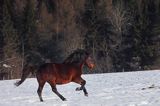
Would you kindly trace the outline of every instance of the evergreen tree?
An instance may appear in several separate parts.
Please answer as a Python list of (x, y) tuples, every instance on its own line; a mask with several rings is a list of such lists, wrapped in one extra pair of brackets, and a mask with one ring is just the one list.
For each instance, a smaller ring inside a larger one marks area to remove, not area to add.
[(137, 69), (134, 70), (141, 70), (150, 69), (152, 64), (153, 64), (154, 59), (152, 58), (154, 57), (153, 52), (154, 52), (153, 47), (152, 37), (153, 38), (152, 30), (154, 22), (155, 14), (155, 10), (154, 6), (153, 1), (151, 1), (147, 0), (141, 4), (140, 10), (137, 11), (134, 17), (134, 26), (133, 30), (134, 30), (132, 34), (134, 34), (133, 38), (134, 42), (133, 47), (134, 52), (133, 55), (133, 60), (137, 65)]
[[(3, 15), (2, 22), (2, 29), (1, 29), (3, 37), (3, 55), (4, 55), (2, 64), (4, 64), (4, 63), (8, 65), (13, 68), (10, 68), (8, 72), (9, 73), (7, 73), (10, 79), (19, 77), (20, 75), (20, 63), (19, 65), (20, 60), (19, 55), (17, 51), (18, 51), (18, 44), (19, 44), (17, 31), (16, 30), (14, 27), (11, 15), (12, 11), (11, 8), (12, 2), (9, 0), (4, 0), (3, 6), (2, 17)], [(6, 72), (7, 72), (8, 69), (6, 69), (3, 67)]]
[[(36, 32), (36, 24), (35, 9), (34, 2), (31, 0), (27, 0), (26, 6), (25, 6), (22, 19), (23, 28), (22, 32), (23, 31), (21, 35), (21, 40), (22, 50), (22, 54), (26, 65), (27, 64), (36, 64), (34, 63), (38, 64), (37, 60), (37, 56), (36, 52), (37, 54), (38, 42), (39, 44), (38, 36)], [(40, 57), (39, 58), (40, 60)]]
[(152, 40), (153, 44), (152, 46), (153, 50), (153, 57), (154, 61), (153, 68), (155, 69), (159, 68), (160, 60), (160, 1), (159, 0), (155, 0), (155, 7), (156, 9), (155, 14), (156, 14), (154, 18), (154, 20), (155, 20), (153, 25), (151, 26), (153, 26), (152, 31), (152, 36), (153, 36), (151, 40)]
[(27, 3), (25, 8), (24, 9), (24, 32), (22, 36), (24, 37), (25, 40), (26, 38), (26, 44), (27, 42), (26, 46), (29, 46), (27, 47), (31, 49), (34, 48), (36, 42), (33, 42), (38, 39), (35, 39), (37, 35), (36, 34), (36, 25), (35, 12), (34, 5), (32, 0), (27, 0)]
[[(2, 31), (0, 30), (0, 61), (2, 61), (3, 57), (3, 38)], [(2, 26), (3, 13), (3, 1), (0, 1), (0, 29), (1, 29), (2, 29), (3, 25)]]
[(13, 57), (16, 53), (17, 52), (18, 38), (17, 32), (13, 25), (13, 21), (12, 21), (10, 12), (9, 8), (11, 7), (9, 7), (11, 2), (9, 1), (11, 0), (4, 0), (3, 9), (3, 16), (2, 25), (3, 23), (2, 29), (2, 33), (4, 41), (4, 45), (3, 50), (4, 50), (5, 58), (9, 58)]

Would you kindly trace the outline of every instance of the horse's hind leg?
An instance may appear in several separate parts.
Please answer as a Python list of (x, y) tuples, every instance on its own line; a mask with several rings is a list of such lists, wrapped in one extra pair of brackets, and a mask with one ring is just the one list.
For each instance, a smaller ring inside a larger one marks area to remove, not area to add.
[(37, 91), (40, 101), (43, 102), (42, 95), (42, 90), (44, 86), (45, 82), (39, 82), (39, 86)]
[(55, 84), (49, 83), (51, 85), (52, 89), (52, 90), (57, 96), (61, 98), (61, 100), (66, 101), (66, 98), (65, 98), (58, 92), (56, 87)]

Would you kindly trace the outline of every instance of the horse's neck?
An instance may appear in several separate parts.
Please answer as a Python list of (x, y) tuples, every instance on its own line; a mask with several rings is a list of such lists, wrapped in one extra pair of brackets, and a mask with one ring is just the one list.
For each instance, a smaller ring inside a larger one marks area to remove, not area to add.
[(81, 71), (84, 65), (84, 63), (81, 63), (80, 66)]
[(82, 69), (84, 65), (84, 63), (80, 63), (78, 67), (78, 72), (79, 70), (82, 75)]
[(84, 65), (84, 63), (79, 63), (75, 64), (74, 65), (72, 64), (75, 69), (76, 67), (76, 70), (81, 71), (82, 71), (82, 69)]

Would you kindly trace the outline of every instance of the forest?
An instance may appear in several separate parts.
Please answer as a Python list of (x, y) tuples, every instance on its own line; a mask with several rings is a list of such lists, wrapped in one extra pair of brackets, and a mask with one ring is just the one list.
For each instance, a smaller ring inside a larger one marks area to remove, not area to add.
[[(84, 49), (90, 51), (96, 63), (96, 67), (92, 73), (126, 72), (131, 71), (160, 69), (160, 0), (0, 0), (0, 79), (9, 79), (20, 78), (23, 67), (31, 65), (38, 66), (44, 63), (49, 62), (61, 63), (67, 56), (77, 49)], [(86, 68), (83, 73), (89, 73)]]

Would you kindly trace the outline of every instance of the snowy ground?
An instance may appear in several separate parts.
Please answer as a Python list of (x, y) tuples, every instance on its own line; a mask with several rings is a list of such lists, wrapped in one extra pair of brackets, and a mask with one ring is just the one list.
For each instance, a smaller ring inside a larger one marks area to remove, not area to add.
[(79, 85), (72, 83), (57, 86), (58, 91), (65, 97), (67, 98), (67, 101), (61, 101), (56, 95), (52, 93), (50, 86), (46, 84), (43, 91), (43, 96), (44, 102), (39, 102), (39, 99), (36, 92), (37, 90), (37, 82), (35, 78), (27, 79), (21, 86), (17, 87), (16, 88), (13, 84), (17, 80), (0, 81), (0, 106), (160, 106), (160, 70), (157, 70), (153, 71), (138, 72), (120, 73), (114, 73), (102, 74), (84, 75), (83, 77), (87, 82), (86, 88), (87, 88), (89, 94), (89, 98), (84, 96), (82, 91), (79, 92), (74, 90)]

